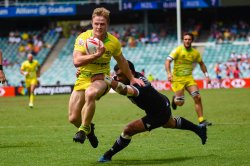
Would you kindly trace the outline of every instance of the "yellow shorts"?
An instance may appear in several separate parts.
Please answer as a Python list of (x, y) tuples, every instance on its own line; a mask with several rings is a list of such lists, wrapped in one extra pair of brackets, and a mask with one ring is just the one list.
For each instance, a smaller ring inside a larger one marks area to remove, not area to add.
[(28, 78), (30, 79), (25, 79), (25, 83), (26, 87), (30, 87), (32, 85), (37, 85), (37, 78)]
[(176, 77), (176, 75), (173, 79), (172, 84), (172, 88), (173, 92), (177, 92), (178, 91), (183, 90), (187, 87), (195, 85), (197, 85), (197, 84), (194, 79), (192, 75), (190, 76), (186, 76)]
[(89, 77), (78, 77), (76, 81), (74, 86), (74, 90), (86, 90), (91, 84), (91, 78)]
[[(74, 90), (78, 91), (81, 90), (86, 90), (91, 84), (91, 77), (89, 77), (79, 76), (76, 81), (74, 86)], [(107, 88), (105, 92), (102, 96), (108, 93), (110, 89), (110, 86), (107, 86)]]

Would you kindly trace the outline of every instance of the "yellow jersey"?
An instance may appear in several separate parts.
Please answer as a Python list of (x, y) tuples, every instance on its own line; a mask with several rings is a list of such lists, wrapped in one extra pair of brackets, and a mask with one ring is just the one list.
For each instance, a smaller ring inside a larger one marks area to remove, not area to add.
[[(102, 73), (104, 73), (108, 75), (110, 74), (110, 65), (111, 57), (120, 56), (121, 54), (121, 45), (119, 41), (116, 37), (111, 34), (107, 32), (107, 35), (103, 43), (106, 49), (105, 53), (99, 58), (86, 65), (80, 67), (81, 75), (80, 73), (79, 77), (90, 77), (95, 74)], [(77, 38), (75, 42), (74, 49), (74, 51), (79, 51), (83, 53), (84, 54), (86, 54), (86, 50), (84, 44), (87, 38), (92, 37), (93, 35), (93, 30), (88, 30), (88, 31), (81, 33)], [(89, 56), (87, 55), (82, 55), (85, 56)]]
[(190, 49), (186, 49), (182, 44), (181, 46), (179, 46), (172, 51), (169, 56), (174, 62), (173, 72), (173, 76), (178, 76), (176, 77), (183, 76), (188, 76), (192, 75), (193, 67), (193, 63), (198, 62), (198, 63), (202, 61), (202, 58), (200, 53), (195, 49), (191, 47)]
[(29, 73), (26, 75), (26, 79), (32, 79), (37, 78), (37, 71), (40, 66), (39, 62), (36, 60), (32, 60), (32, 62), (30, 62), (27, 60), (23, 62), (21, 66), (21, 70), (22, 70), (24, 71)]

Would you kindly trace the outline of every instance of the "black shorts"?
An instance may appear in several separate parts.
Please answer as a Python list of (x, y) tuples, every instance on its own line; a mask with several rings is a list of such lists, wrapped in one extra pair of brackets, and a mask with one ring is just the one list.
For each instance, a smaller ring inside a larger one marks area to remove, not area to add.
[(162, 126), (166, 124), (170, 118), (172, 114), (171, 115), (171, 111), (170, 107), (165, 108), (167, 109), (157, 112), (159, 113), (153, 114), (148, 114), (142, 118), (142, 120), (146, 130), (150, 131), (151, 130)]

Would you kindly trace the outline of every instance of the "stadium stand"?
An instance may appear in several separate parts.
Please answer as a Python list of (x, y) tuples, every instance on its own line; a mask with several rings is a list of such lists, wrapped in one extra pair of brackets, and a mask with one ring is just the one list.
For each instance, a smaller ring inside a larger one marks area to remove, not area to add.
[[(250, 49), (249, 45), (243, 44), (245, 45), (236, 45), (231, 43), (227, 44), (217, 44), (209, 46), (206, 46), (203, 55), (203, 59), (205, 63), (206, 64), (211, 77), (212, 78), (216, 78), (215, 71), (214, 73), (214, 68), (215, 64), (219, 62), (220, 63), (224, 64), (224, 65), (230, 62), (230, 56), (232, 52), (235, 52), (239, 54), (244, 54), (249, 55), (250, 51)], [(239, 66), (242, 72), (242, 77), (245, 78), (249, 77), (250, 75), (250, 71), (248, 61), (247, 64), (241, 63), (239, 63)], [(195, 74), (193, 75), (198, 79), (203, 77), (203, 75), (200, 71), (199, 73), (197, 68), (194, 71)], [(222, 75), (225, 76), (225, 70), (222, 70)]]
[(62, 49), (59, 53), (58, 56), (53, 63), (51, 67), (42, 74), (40, 79), (41, 85), (53, 85), (61, 83), (59, 84), (65, 85), (74, 84), (75, 79), (76, 79), (75, 75), (76, 69), (73, 64), (72, 57), (72, 55), (74, 44), (76, 37), (75, 35), (71, 35)]
[[(20, 66), (23, 61), (26, 60), (26, 53), (23, 55), (19, 55), (18, 49), (22, 44), (27, 42), (23, 41), (19, 42), (21, 43), (9, 43), (7, 37), (4, 37), (0, 38), (1, 49), (3, 50), (3, 58), (6, 63), (5, 66), (5, 74), (8, 75), (8, 84), (14, 86), (18, 86), (23, 79), (23, 77), (20, 73)], [(49, 53), (59, 38), (59, 34), (57, 33), (51, 33), (51, 31), (47, 31), (43, 36), (44, 45), (34, 58), (38, 60), (40, 64), (43, 64)], [(29, 34), (31, 34), (35, 35), (39, 33), (39, 31), (30, 31)]]

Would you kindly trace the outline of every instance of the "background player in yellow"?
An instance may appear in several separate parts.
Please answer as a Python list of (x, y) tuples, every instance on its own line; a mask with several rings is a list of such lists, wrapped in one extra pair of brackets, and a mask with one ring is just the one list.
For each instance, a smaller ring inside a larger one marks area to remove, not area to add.
[[(193, 64), (197, 62), (200, 66), (201, 69), (205, 76), (207, 82), (210, 83), (211, 81), (208, 74), (206, 66), (202, 60), (202, 58), (200, 54), (197, 50), (192, 47), (193, 38), (194, 38), (192, 34), (190, 33), (185, 33), (183, 36), (183, 45), (179, 46), (173, 50), (167, 58), (166, 63), (165, 61), (165, 66), (167, 73), (168, 81), (172, 81), (172, 90), (173, 90), (175, 94), (172, 99), (172, 106), (174, 110), (175, 110), (177, 106), (182, 106), (184, 103), (184, 90), (186, 89), (192, 97), (194, 99), (195, 107), (198, 116), (198, 120), (201, 125), (211, 125), (211, 123), (204, 119), (203, 112), (203, 108), (201, 98), (197, 84), (194, 79), (192, 74), (193, 70)], [(174, 61), (174, 64), (173, 71), (171, 74), (171, 62)]]
[(3, 57), (2, 59), (2, 52), (0, 49), (0, 83), (4, 83), (3, 84), (6, 82), (6, 78), (4, 72), (3, 73), (2, 61)]
[[(82, 33), (77, 37), (73, 53), (73, 61), (75, 66), (79, 68), (80, 73), (75, 83), (74, 90), (71, 95), (69, 102), (69, 121), (77, 127), (78, 131), (75, 135), (73, 139), (76, 142), (84, 143), (87, 136), (92, 146), (95, 148), (98, 146), (98, 142), (97, 138), (94, 133), (94, 125), (95, 124), (91, 123), (94, 116), (96, 106), (95, 101), (99, 99), (108, 92), (109, 88), (102, 78), (100, 81), (97, 76), (101, 74), (110, 75), (110, 62), (112, 57), (116, 60), (118, 64), (121, 69), (133, 84), (137, 83), (140, 85), (145, 85), (142, 81), (134, 77), (129, 69), (127, 61), (124, 57), (121, 51), (121, 45), (118, 39), (114, 37), (114, 36), (107, 32), (110, 19), (109, 17), (110, 11), (104, 8), (97, 8), (93, 11), (92, 18), (92, 29)], [(104, 43), (104, 46), (98, 46), (96, 53), (87, 55), (84, 45), (84, 43), (88, 37), (96, 37)]]
[(40, 65), (38, 61), (33, 59), (33, 55), (31, 53), (27, 55), (27, 60), (22, 63), (20, 71), (21, 71), (21, 74), (25, 76), (25, 84), (28, 91), (29, 99), (29, 107), (31, 107), (32, 109), (34, 102), (34, 91), (36, 86), (38, 82), (37, 77), (41, 76), (40, 75)]

